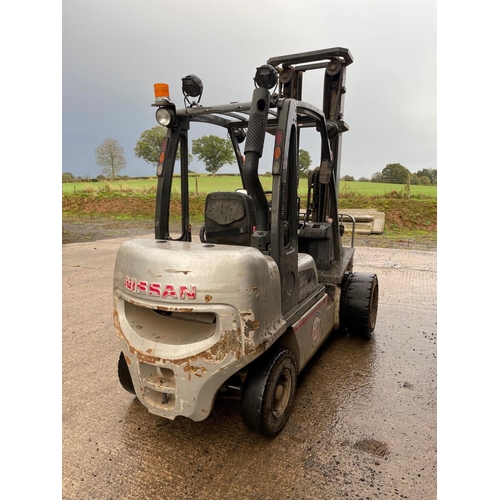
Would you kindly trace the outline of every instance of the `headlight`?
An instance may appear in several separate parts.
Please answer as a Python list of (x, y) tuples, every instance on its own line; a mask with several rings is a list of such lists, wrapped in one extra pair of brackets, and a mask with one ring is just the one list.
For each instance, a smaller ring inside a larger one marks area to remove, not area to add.
[(161, 107), (157, 109), (156, 114), (156, 119), (159, 124), (163, 126), (167, 127), (174, 122), (175, 118), (175, 114), (173, 110), (168, 108)]

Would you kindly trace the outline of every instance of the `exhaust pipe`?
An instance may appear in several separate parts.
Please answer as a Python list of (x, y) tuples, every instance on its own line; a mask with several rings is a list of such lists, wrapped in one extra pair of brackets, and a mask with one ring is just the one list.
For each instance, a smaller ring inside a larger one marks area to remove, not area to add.
[(252, 102), (249, 119), (245, 149), (245, 165), (244, 170), (246, 187), (249, 194), (253, 200), (256, 210), (256, 231), (269, 231), (269, 213), (268, 202), (258, 176), (258, 171), (259, 161), (262, 156), (268, 116), (270, 93), (266, 88), (256, 88), (253, 93)]

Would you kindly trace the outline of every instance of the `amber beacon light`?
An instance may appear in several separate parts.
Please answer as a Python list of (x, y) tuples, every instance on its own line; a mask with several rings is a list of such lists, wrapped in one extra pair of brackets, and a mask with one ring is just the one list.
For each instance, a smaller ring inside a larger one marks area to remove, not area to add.
[(175, 104), (170, 101), (169, 85), (165, 83), (154, 83), (155, 102), (152, 106), (157, 106), (156, 117), (158, 123), (163, 126), (170, 127), (174, 125), (176, 120), (176, 115)]
[(158, 99), (170, 99), (169, 85), (165, 83), (156, 83), (155, 85), (154, 83), (155, 98)]

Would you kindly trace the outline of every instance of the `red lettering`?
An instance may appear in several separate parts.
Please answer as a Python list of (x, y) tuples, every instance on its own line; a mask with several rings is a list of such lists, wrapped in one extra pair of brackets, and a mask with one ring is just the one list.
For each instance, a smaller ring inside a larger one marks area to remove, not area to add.
[(194, 299), (196, 298), (196, 286), (191, 286), (181, 285), (180, 288), (180, 298), (183, 299), (183, 298)]
[(150, 283), (144, 280), (139, 281), (128, 276), (125, 276), (124, 284), (124, 288), (132, 292), (164, 298), (181, 299), (188, 299), (192, 300), (196, 299), (196, 285), (182, 285), (164, 284), (156, 282)]
[(175, 290), (173, 286), (171, 285), (166, 285), (163, 292), (162, 297), (162, 298), (169, 297), (173, 298), (177, 298), (177, 295)]
[(135, 292), (137, 283), (136, 280), (134, 280), (128, 277), (126, 277), (125, 280), (125, 286), (127, 289)]

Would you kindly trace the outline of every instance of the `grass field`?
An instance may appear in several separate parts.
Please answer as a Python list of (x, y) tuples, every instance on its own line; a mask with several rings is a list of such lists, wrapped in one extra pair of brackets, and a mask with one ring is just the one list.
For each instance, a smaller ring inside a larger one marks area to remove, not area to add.
[[(437, 241), (437, 188), (433, 186), (411, 186), (410, 200), (404, 195), (404, 185), (363, 182), (340, 182), (339, 210), (348, 214), (350, 209), (374, 209), (385, 213), (385, 225), (383, 235), (372, 235), (373, 244), (383, 246), (403, 241), (421, 245), (417, 248), (435, 248)], [(156, 178), (146, 179), (135, 179), (112, 182), (63, 183), (62, 210), (63, 220), (77, 220), (81, 223), (93, 218), (94, 221), (106, 221), (106, 227), (126, 221), (148, 221), (154, 228)], [(206, 193), (216, 191), (233, 191), (240, 187), (239, 178), (235, 176), (214, 176), (202, 175), (190, 178), (190, 220), (192, 224), (203, 224)], [(171, 221), (180, 221), (180, 208), (179, 179), (174, 179), (174, 191), (171, 202)], [(303, 209), (307, 199), (307, 179), (301, 179), (299, 195)], [(272, 177), (261, 177), (264, 190), (270, 190)], [(90, 224), (92, 233), (100, 224)], [(198, 194), (196, 194), (196, 180), (198, 180)]]
[[(79, 182), (62, 184), (62, 195), (99, 193), (100, 191), (133, 192), (144, 194), (155, 193), (157, 182), (156, 176), (149, 179), (134, 179), (104, 182)], [(217, 191), (233, 191), (242, 187), (239, 176), (226, 176), (192, 175), (189, 180), (189, 190), (193, 193), (207, 193)], [(392, 192), (403, 193), (405, 185), (367, 182), (349, 182), (341, 181), (339, 191), (343, 194), (357, 194), (369, 196), (383, 196)], [(410, 189), (411, 197), (422, 197), (437, 198), (437, 186), (422, 186), (412, 185)], [(300, 179), (299, 188), (299, 196), (303, 197), (307, 196), (307, 179)], [(261, 180), (264, 190), (271, 190), (272, 178), (262, 176)], [(180, 190), (180, 178), (174, 178), (173, 190)]]

